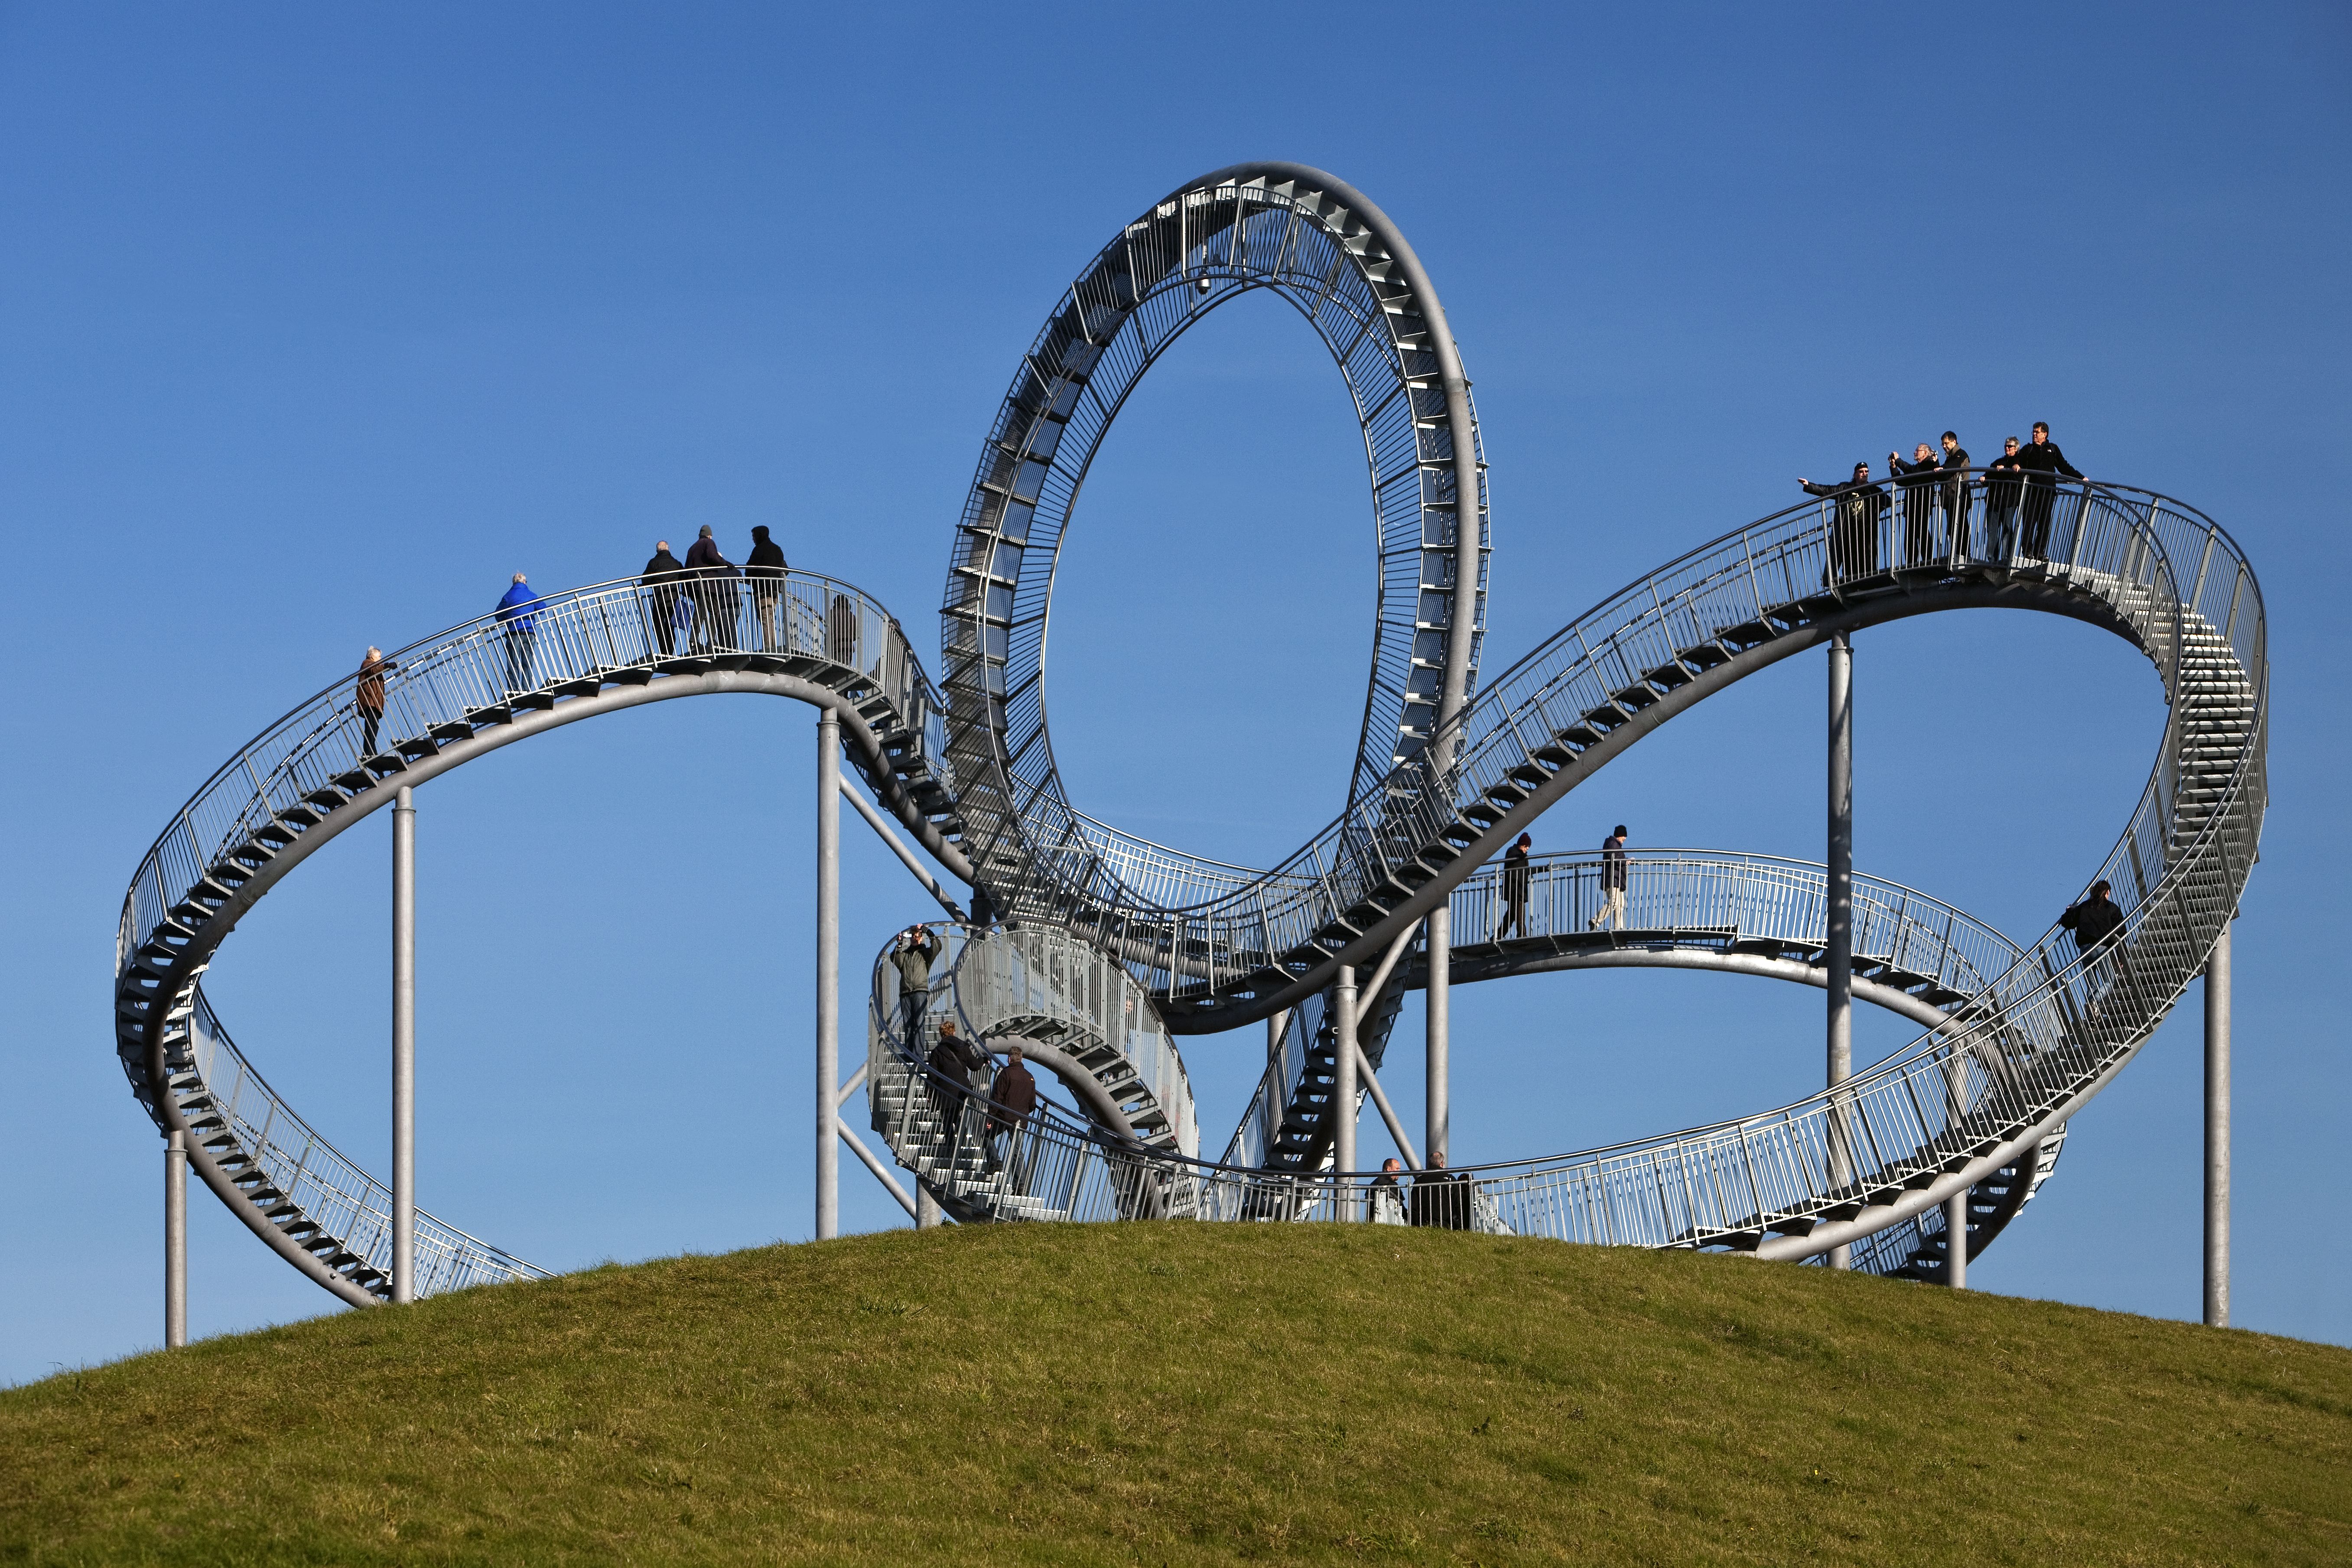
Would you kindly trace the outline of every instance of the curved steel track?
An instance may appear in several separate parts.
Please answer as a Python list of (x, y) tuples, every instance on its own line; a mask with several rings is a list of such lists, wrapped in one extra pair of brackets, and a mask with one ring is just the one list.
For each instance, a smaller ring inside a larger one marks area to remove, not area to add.
[[(226, 1204), (290, 1263), (355, 1304), (387, 1295), (389, 1194), (302, 1122), (240, 1055), (202, 994), (201, 977), (240, 916), (297, 863), (409, 785), (548, 728), (670, 696), (774, 694), (831, 709), (866, 784), (939, 861), (1017, 920), (1002, 932), (961, 932), (927, 1015), (1030, 1044), (1071, 1089), (1084, 1119), (1045, 1113), (1019, 1160), (992, 1164), (981, 1128), (922, 1065), (930, 1023), (908, 1035), (893, 966), (877, 964), (866, 1080), (877, 1130), (950, 1209), (966, 1219), (1154, 1215), (1253, 1219), (1378, 1215), (1360, 1173), (1327, 1171), (1332, 1110), (1323, 995), (1339, 964), (1372, 965), (1441, 902), (1453, 909), (1460, 980), (1601, 964), (1696, 967), (1819, 984), (1819, 868), (1700, 851), (1641, 858), (1626, 932), (1580, 931), (1590, 858), (1544, 861), (1542, 930), (1492, 941), (1493, 858), (1542, 812), (1658, 725), (1760, 668), (1848, 631), (1937, 610), (2028, 607), (2105, 626), (2150, 658), (2172, 713), (2133, 818), (2095, 874), (2114, 882), (2126, 923), (2110, 950), (2084, 959), (2054, 930), (2019, 944), (1917, 893), (1862, 882), (1857, 994), (1924, 1026), (1915, 1044), (1828, 1095), (1612, 1149), (1469, 1169), (1460, 1212), (1487, 1229), (1801, 1258), (1854, 1242), (1862, 1267), (1932, 1276), (1943, 1198), (1973, 1187), (1971, 1250), (1990, 1240), (2046, 1175), (2066, 1121), (2128, 1061), (2181, 996), (2237, 907), (2262, 827), (2267, 672), (2260, 589), (2235, 542), (2203, 515), (2153, 493), (2088, 481), (2026, 495), (2026, 554), (1980, 481), (1955, 488), (1953, 511), (1841, 521), (1828, 502), (1794, 507), (1719, 538), (1609, 597), (1475, 692), (1487, 542), (1484, 465), (1460, 357), (1428, 277), (1393, 224), (1352, 187), (1303, 165), (1259, 163), (1194, 180), (1122, 228), (1055, 306), (1001, 407), (958, 530), (944, 608), (944, 682), (934, 689), (890, 616), (846, 584), (793, 573), (772, 617), (740, 589), (688, 586), (710, 638), (699, 654), (665, 653), (679, 592), (614, 584), (547, 600), (526, 645), (491, 616), (400, 650), (376, 750), (367, 752), (352, 679), (310, 698), (235, 755), (174, 816), (134, 874), (119, 931), (115, 1040), (135, 1094)], [(1053, 571), (1088, 466), (1123, 401), (1161, 352), (1208, 310), (1255, 288), (1297, 307), (1331, 349), (1363, 429), (1376, 533), (1375, 627), (1362, 737), (1341, 815), (1282, 865), (1260, 872), (1151, 845), (1083, 815), (1067, 799), (1054, 763), (1042, 687)], [(1288, 1009), (1287, 1027), (1223, 1162), (1203, 1163), (1176, 1035), (1234, 1027)], [(419, 1289), (524, 1278), (539, 1269), (428, 1216), (419, 1216)], [(1376, 1061), (1416, 963), (1404, 961), (1367, 1006), (1366, 1053)]]

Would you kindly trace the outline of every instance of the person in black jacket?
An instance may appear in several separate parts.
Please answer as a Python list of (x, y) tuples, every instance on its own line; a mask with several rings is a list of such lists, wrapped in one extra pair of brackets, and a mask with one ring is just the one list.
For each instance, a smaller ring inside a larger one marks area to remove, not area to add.
[(2012, 556), (2016, 544), (2016, 521), (2023, 475), (2018, 437), (2005, 437), (2003, 455), (1990, 463), (1985, 480), (1986, 542), (1988, 557), (2006, 562)]
[[(682, 564), (671, 553), (667, 540), (657, 541), (656, 555), (647, 562), (641, 578), (641, 586), (648, 595), (653, 637), (657, 640), (660, 658), (670, 658), (674, 649), (676, 609), (686, 574)], [(649, 645), (648, 657), (654, 656)]]
[(1868, 463), (1856, 462), (1852, 479), (1844, 484), (1815, 484), (1800, 477), (1801, 487), (1809, 494), (1835, 500), (1836, 504), (1829, 530), (1828, 560), (1823, 577), (1824, 585), (1874, 574), (1878, 569), (1878, 524), (1887, 507), (1886, 493), (1872, 482)]
[(1947, 477), (1938, 492), (1938, 509), (1944, 521), (1947, 540), (1954, 558), (1967, 553), (1968, 471), (1970, 457), (1960, 445), (1955, 432), (1948, 430), (1942, 434), (1938, 469)]
[(735, 626), (740, 604), (736, 583), (738, 569), (719, 553), (710, 525), (704, 525), (685, 565), (695, 579), (692, 588), (697, 609), (695, 653), (714, 653), (721, 647), (735, 647)]
[(1597, 930), (1605, 922), (1613, 923), (1613, 929), (1622, 931), (1625, 925), (1628, 869), (1626, 848), (1627, 826), (1620, 824), (1602, 843), (1600, 867), (1602, 899), (1601, 910), (1588, 921), (1588, 930)]
[(1515, 927), (1521, 937), (1528, 935), (1526, 915), (1531, 890), (1531, 873), (1528, 864), (1531, 835), (1522, 834), (1503, 856), (1502, 887), (1503, 914), (1493, 939), (1498, 942)]
[(744, 575), (751, 580), (751, 595), (761, 629), (761, 651), (780, 652), (777, 622), (777, 605), (788, 564), (780, 547), (771, 540), (769, 526), (760, 524), (751, 530), (754, 542), (747, 561)]
[(2092, 998), (2092, 1015), (2096, 1016), (2100, 999), (2097, 994), (2104, 991), (2110, 977), (2111, 966), (2121, 950), (2111, 942), (2126, 923), (2123, 912), (2111, 898), (2111, 884), (2104, 879), (2095, 883), (2084, 899), (2065, 910), (2059, 919), (2061, 927), (2072, 932), (2079, 952), (2084, 957), (2084, 993)]
[(937, 1042), (926, 1059), (942, 1081), (933, 1086), (938, 1095), (937, 1110), (944, 1127), (953, 1140), (961, 1138), (962, 1113), (972, 1089), (974, 1071), (987, 1064), (986, 1052), (960, 1036), (953, 1019), (942, 1022)]
[(2023, 522), (2023, 555), (2044, 559), (2050, 555), (2051, 527), (2058, 477), (2081, 479), (2084, 477), (2067, 461), (2059, 447), (2050, 440), (2048, 424), (2037, 421), (2032, 427), (2032, 440), (2018, 456), (2019, 464), (2025, 471), (2022, 502)]
[(1917, 568), (1934, 565), (1938, 558), (1933, 530), (1934, 501), (1939, 468), (1927, 443), (1916, 445), (1913, 461), (1906, 463), (1890, 450), (1889, 465), (1899, 496), (1906, 537), (1903, 562), (1906, 567)]

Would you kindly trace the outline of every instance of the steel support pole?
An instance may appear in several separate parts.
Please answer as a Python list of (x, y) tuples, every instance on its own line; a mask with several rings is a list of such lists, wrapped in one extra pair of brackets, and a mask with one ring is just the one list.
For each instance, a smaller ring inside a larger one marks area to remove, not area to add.
[(1945, 1214), (1948, 1237), (1947, 1285), (1957, 1289), (1966, 1289), (1969, 1256), (1968, 1228), (1969, 1225), (1968, 1207), (1971, 1190), (1964, 1187), (1946, 1201)]
[[(1850, 1076), (1852, 1065), (1853, 880), (1853, 745), (1852, 647), (1846, 634), (1834, 634), (1828, 655), (1827, 948), (1826, 1086), (1833, 1090)], [(1829, 1181), (1832, 1188), (1842, 1187), (1853, 1177), (1843, 1107), (1832, 1102), (1828, 1121)], [(1829, 1268), (1843, 1269), (1851, 1268), (1851, 1247), (1840, 1245), (1829, 1253)]]
[(936, 1228), (942, 1223), (943, 1212), (929, 1188), (918, 1180), (916, 1184), (915, 1201), (915, 1218), (918, 1228)]
[(415, 1181), (415, 816), (412, 787), (399, 787), (393, 814), (394, 860), (393, 1026), (392, 1099), (393, 1102), (392, 1299), (395, 1304), (415, 1300), (415, 1220), (416, 1205)]
[(165, 1347), (177, 1348), (186, 1344), (186, 1175), (188, 1164), (185, 1131), (174, 1130), (168, 1136), (165, 1161)]
[(1450, 1108), (1450, 903), (1442, 901), (1425, 918), (1426, 979), (1424, 994), (1426, 1041), (1424, 1148), (1430, 1160), (1449, 1159)]
[(2203, 1321), (2209, 1326), (2228, 1327), (2230, 1319), (2231, 931), (2226, 924), (2206, 965), (2204, 1002), (2205, 1047), (2205, 1107)]
[[(1270, 1160), (1283, 1123), (1284, 1109), (1279, 1093), (1266, 1094), (1261, 1106), (1261, 1161)], [(1274, 1070), (1281, 1054), (1282, 1041), (1289, 1023), (1290, 1009), (1277, 1009), (1266, 1021), (1266, 1045), (1268, 1080), (1279, 1083), (1279, 1075)]]
[(815, 1235), (820, 1241), (838, 1235), (838, 1060), (840, 776), (841, 748), (838, 715), (825, 707), (818, 715), (816, 974), (815, 1028), (816, 1037)]
[[(1352, 1173), (1356, 1163), (1357, 1064), (1356, 971), (1350, 964), (1339, 968), (1335, 994), (1337, 1042), (1332, 1112), (1334, 1119), (1334, 1171), (1339, 1173)], [(1343, 1184), (1334, 1181), (1334, 1217), (1353, 1218)]]

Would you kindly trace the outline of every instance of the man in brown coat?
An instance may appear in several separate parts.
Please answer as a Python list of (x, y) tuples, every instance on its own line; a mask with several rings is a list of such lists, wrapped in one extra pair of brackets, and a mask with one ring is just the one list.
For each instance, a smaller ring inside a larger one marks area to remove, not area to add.
[[(1035, 1080), (1023, 1064), (1023, 1050), (1017, 1045), (1009, 1049), (1005, 1066), (998, 1071), (991, 1089), (990, 1140), (993, 1163), (997, 1168), (1013, 1167), (1020, 1152), (1024, 1131), (1039, 1101)], [(1023, 1173), (1014, 1168), (1013, 1184), (1016, 1190), (1022, 1185)]]
[(378, 647), (369, 646), (359, 668), (355, 697), (355, 707), (362, 721), (364, 734), (360, 756), (363, 759), (374, 754), (386, 700), (385, 674), (398, 667), (384, 658)]

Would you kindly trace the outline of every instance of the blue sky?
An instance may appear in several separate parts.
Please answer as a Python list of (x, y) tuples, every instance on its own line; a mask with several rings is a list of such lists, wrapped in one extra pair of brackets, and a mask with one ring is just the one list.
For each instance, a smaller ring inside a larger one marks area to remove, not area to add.
[[(2343, 525), (2352, 21), (2341, 7), (356, 7), (258, 12), (0, 6), (0, 515), (7, 528), (5, 811), (16, 893), (0, 910), (13, 1131), (0, 1159), (0, 1382), (121, 1355), (160, 1341), (158, 1144), (112, 1060), (107, 1013), (115, 912), (136, 861), (179, 802), (251, 733), (357, 659), (487, 610), (515, 570), (544, 588), (612, 578), (708, 521), (737, 554), (766, 521), (795, 563), (854, 580), (894, 607), (928, 650), (951, 526), (997, 398), (1053, 299), (1119, 225), (1190, 175), (1254, 156), (1317, 163), (1369, 192), (1411, 237), (1441, 290), (1474, 381), (1495, 484), (1490, 672), (1625, 582), (1864, 458), (1956, 427), (1980, 456), (2040, 417), (2090, 473), (2179, 496), (2231, 529), (2263, 575), (2274, 653), (2273, 809), (2238, 940), (2238, 1322), (2352, 1343), (2352, 1263), (2306, 1220), (2333, 1187), (2352, 1079), (2332, 974), (2345, 921)], [(812, 715), (787, 703), (660, 704), (499, 752), (420, 795), (422, 1195), (446, 1218), (556, 1268), (808, 1235)], [(1130, 402), (1092, 475), (1064, 557), (1047, 674), (1056, 752), (1081, 807), (1181, 847), (1263, 863), (1337, 809), (1360, 717), (1373, 564), (1360, 452), (1338, 378), (1304, 325), (1262, 296), (1222, 311), (1175, 348)], [(2107, 849), (2147, 773), (2164, 711), (2154, 673), (2130, 647), (2077, 625), (1980, 613), (1873, 631), (1857, 645), (1859, 867), (1948, 899), (2023, 939), (2040, 932)], [(1818, 1079), (1820, 994), (1714, 976), (1611, 973), (1465, 988), (1456, 998), (1455, 1149), (1479, 1160), (1551, 1152), (1785, 1103)], [(2196, 996), (2078, 1121), (2057, 1180), (1970, 1274), (1980, 1288), (2182, 1318), (2198, 1311), (2199, 1043)], [(325, 850), (241, 926), (207, 983), (232, 1030), (294, 1104), (356, 1156), (384, 1166), (386, 822)], [(1821, 661), (1782, 664), (1651, 738), (1545, 818), (1543, 847), (1590, 847), (1619, 819), (1640, 843), (1822, 854)], [(200, 1335), (335, 1310), (197, 1191), (191, 1323)], [(851, 973), (927, 901), (853, 822), (844, 950)], [(1253, 1031), (1187, 1044), (1208, 1142), (1230, 1129), (1262, 1048)], [(897, 1208), (845, 1160), (845, 1225), (898, 1224)], [(1417, 1008), (1387, 1076), (1417, 1126)], [(1908, 1037), (1865, 1019), (1865, 1056)]]

